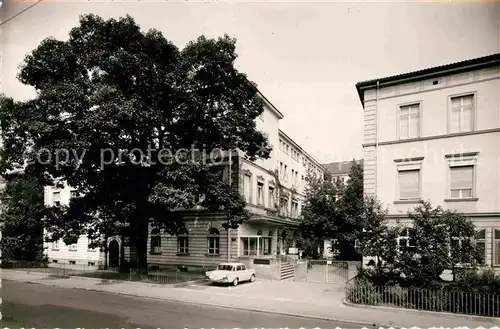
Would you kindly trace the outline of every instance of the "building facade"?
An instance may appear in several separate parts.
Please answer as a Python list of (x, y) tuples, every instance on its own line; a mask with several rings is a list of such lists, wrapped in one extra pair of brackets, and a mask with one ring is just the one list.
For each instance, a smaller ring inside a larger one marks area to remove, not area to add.
[(358, 160), (354, 159), (350, 161), (333, 162), (332, 163), (322, 164), (332, 181), (340, 180), (345, 184), (349, 181), (349, 173), (354, 162), (358, 164), (363, 165), (363, 160)]
[[(462, 212), (473, 220), (479, 231), (477, 243), (484, 247), (484, 264), (500, 267), (500, 53), (484, 57), (385, 78), (361, 82), (356, 85), (364, 111), (364, 193), (375, 195), (388, 209), (390, 218), (405, 221), (407, 210), (412, 210), (423, 201), (429, 201), (432, 205)], [(408, 237), (400, 237), (400, 243), (409, 243)]]
[[(209, 213), (201, 209), (186, 210), (182, 213), (186, 228), (182, 235), (174, 236), (151, 229), (148, 241), (148, 263), (153, 267), (172, 266), (199, 266), (210, 267), (224, 261), (238, 261), (243, 262), (255, 268), (260, 276), (275, 275), (279, 256), (288, 250), (279, 237), (279, 231), (286, 225), (297, 225), (301, 214), (307, 183), (305, 177), (310, 173), (322, 178), (324, 174), (324, 167), (319, 163), (279, 128), (279, 122), (284, 117), (264, 96), (259, 94), (264, 101), (264, 112), (255, 121), (258, 129), (266, 134), (273, 149), (268, 159), (259, 159), (253, 162), (246, 159), (240, 151), (234, 151), (218, 164), (221, 170), (221, 179), (239, 190), (246, 201), (252, 217), (235, 229), (226, 230), (222, 227), (226, 219), (226, 213)], [(126, 260), (134, 264), (135, 254), (127, 245), (122, 248), (120, 237), (108, 238), (108, 252), (89, 250), (87, 238), (82, 236), (76, 245), (66, 246), (60, 241), (46, 246), (48, 257), (52, 262), (77, 264), (104, 263), (111, 267), (119, 266), (122, 251)], [(71, 188), (57, 189), (53, 187), (45, 187), (45, 202), (49, 205), (59, 202), (68, 203), (73, 192)]]

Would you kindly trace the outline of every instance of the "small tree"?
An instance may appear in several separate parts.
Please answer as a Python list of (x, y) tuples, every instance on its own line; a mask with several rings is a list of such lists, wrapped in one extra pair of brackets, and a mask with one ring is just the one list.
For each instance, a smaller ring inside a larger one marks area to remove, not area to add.
[(358, 238), (358, 252), (364, 257), (372, 258), (368, 263), (368, 267), (360, 271), (360, 276), (368, 279), (374, 283), (379, 284), (386, 284), (398, 278), (393, 264), (397, 254), (397, 246), (396, 239), (401, 229), (397, 226), (390, 226), (387, 221), (386, 217), (387, 211), (383, 210), (381, 203), (374, 197), (368, 196), (364, 199), (363, 206), (363, 211), (361, 217), (361, 224), (363, 228)]
[(471, 220), (456, 211), (444, 211), (440, 206), (433, 208), (430, 202), (426, 202), (408, 214), (411, 221), (411, 244), (407, 246), (402, 246), (396, 265), (404, 275), (409, 284), (420, 287), (428, 286), (441, 281), (441, 276), (444, 270), (452, 270), (454, 281), (458, 264), (461, 268), (475, 269), (480, 259), (478, 249), (474, 243), (475, 227)]
[(300, 242), (301, 246), (305, 253), (315, 257), (319, 256), (316, 251), (323, 248), (323, 244), (325, 239), (337, 238), (342, 229), (343, 224), (339, 215), (339, 210), (336, 201), (338, 197), (338, 190), (335, 184), (329, 180), (321, 180), (309, 174), (307, 178), (309, 185), (306, 191), (305, 205), (302, 212), (302, 218), (300, 228), (300, 234), (302, 238)]
[(339, 258), (349, 260), (360, 260), (360, 256), (355, 249), (355, 242), (359, 237), (362, 232), (363, 227), (361, 217), (364, 211), (365, 206), (363, 186), (363, 168), (361, 164), (353, 160), (349, 174), (349, 179), (346, 185), (338, 185), (339, 194), (338, 205), (339, 211), (342, 218), (342, 227), (339, 233), (339, 243), (340, 253)]
[(45, 213), (43, 197), (43, 187), (40, 182), (28, 174), (20, 173), (21, 174), (7, 175), (7, 183), (4, 189), (1, 193), (1, 205), (0, 220), (2, 227), (2, 238), (0, 242), (2, 253), (2, 258), (6, 260), (14, 260), (39, 261), (43, 259), (43, 223), (42, 219)]

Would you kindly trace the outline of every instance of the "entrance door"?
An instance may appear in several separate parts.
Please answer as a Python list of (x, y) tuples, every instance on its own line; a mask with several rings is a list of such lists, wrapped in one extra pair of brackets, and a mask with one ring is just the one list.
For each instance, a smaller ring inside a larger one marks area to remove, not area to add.
[(119, 267), (119, 245), (117, 241), (116, 240), (112, 240), (109, 245), (109, 267)]

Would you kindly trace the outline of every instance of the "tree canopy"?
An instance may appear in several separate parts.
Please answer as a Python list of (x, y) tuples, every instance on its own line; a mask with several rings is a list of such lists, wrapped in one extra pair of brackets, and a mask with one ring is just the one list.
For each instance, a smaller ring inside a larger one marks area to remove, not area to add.
[(36, 89), (36, 97), (22, 103), (4, 97), (0, 111), (3, 145), (0, 155), (0, 169), (3, 173), (17, 165), (25, 166), (52, 185), (58, 179), (78, 190), (78, 196), (66, 207), (62, 207), (61, 216), (48, 216), (45, 224), (53, 240), (63, 237), (66, 242), (75, 241), (80, 234), (98, 235), (104, 230), (111, 234), (124, 234), (132, 238), (131, 243), (137, 248), (139, 267), (146, 268), (146, 247), (149, 224), (155, 223), (174, 235), (181, 225), (175, 209), (190, 208), (198, 204), (210, 210), (228, 212), (228, 226), (235, 227), (248, 217), (244, 201), (236, 190), (225, 184), (203, 158), (215, 150), (242, 150), (250, 160), (269, 157), (271, 147), (265, 135), (257, 129), (254, 119), (263, 112), (263, 103), (254, 84), (234, 67), (236, 41), (228, 36), (210, 40), (202, 36), (179, 49), (156, 30), (142, 32), (131, 16), (106, 20), (91, 14), (82, 16), (78, 26), (71, 30), (67, 42), (47, 38), (25, 58), (19, 76), (21, 82)]
[(0, 219), (2, 230), (2, 238), (0, 241), (0, 245), (2, 252), (2, 259), (13, 261), (21, 260), (28, 261), (40, 261), (43, 257), (43, 216), (46, 214), (44, 205), (43, 194), (43, 187), (35, 177), (25, 173), (6, 175), (7, 181), (0, 195), (1, 204)]
[(357, 162), (353, 160), (349, 174), (349, 179), (345, 185), (342, 180), (333, 178), (329, 175), (326, 175), (325, 179), (318, 179), (308, 176), (309, 187), (306, 192), (306, 204), (303, 210), (303, 219), (301, 223), (301, 230), (303, 238), (310, 242), (314, 242), (317, 248), (323, 248), (323, 240), (337, 240), (340, 253), (339, 258), (354, 260), (360, 258), (355, 251), (355, 241), (361, 230), (361, 216), (364, 210), (363, 191), (363, 170), (361, 165)]

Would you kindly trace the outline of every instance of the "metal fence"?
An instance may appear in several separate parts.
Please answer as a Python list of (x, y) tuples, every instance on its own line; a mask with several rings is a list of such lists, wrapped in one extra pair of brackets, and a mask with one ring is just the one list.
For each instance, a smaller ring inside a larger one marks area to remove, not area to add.
[(68, 263), (53, 263), (49, 264), (40, 262), (16, 261), (2, 261), (2, 268), (5, 270), (10, 270), (50, 277), (64, 278), (75, 277), (84, 277), (108, 280), (134, 281), (138, 282), (164, 284), (173, 284), (204, 279), (206, 269), (202, 268), (198, 268), (183, 272), (174, 267), (170, 268), (149, 270), (148, 273), (139, 273), (136, 268), (124, 269), (104, 269), (101, 267), (78, 264), (73, 265)]
[(379, 286), (361, 285), (350, 283), (346, 285), (346, 300), (352, 303), (377, 306), (386, 306), (419, 310), (439, 312), (445, 312), (479, 316), (494, 317), (500, 317), (500, 294), (443, 290), (437, 290), (406, 288), (390, 286)]
[(359, 266), (361, 266), (361, 262), (351, 261), (321, 260), (300, 260), (296, 262), (295, 279), (297, 281), (319, 283), (330, 283), (343, 284), (356, 276)]

